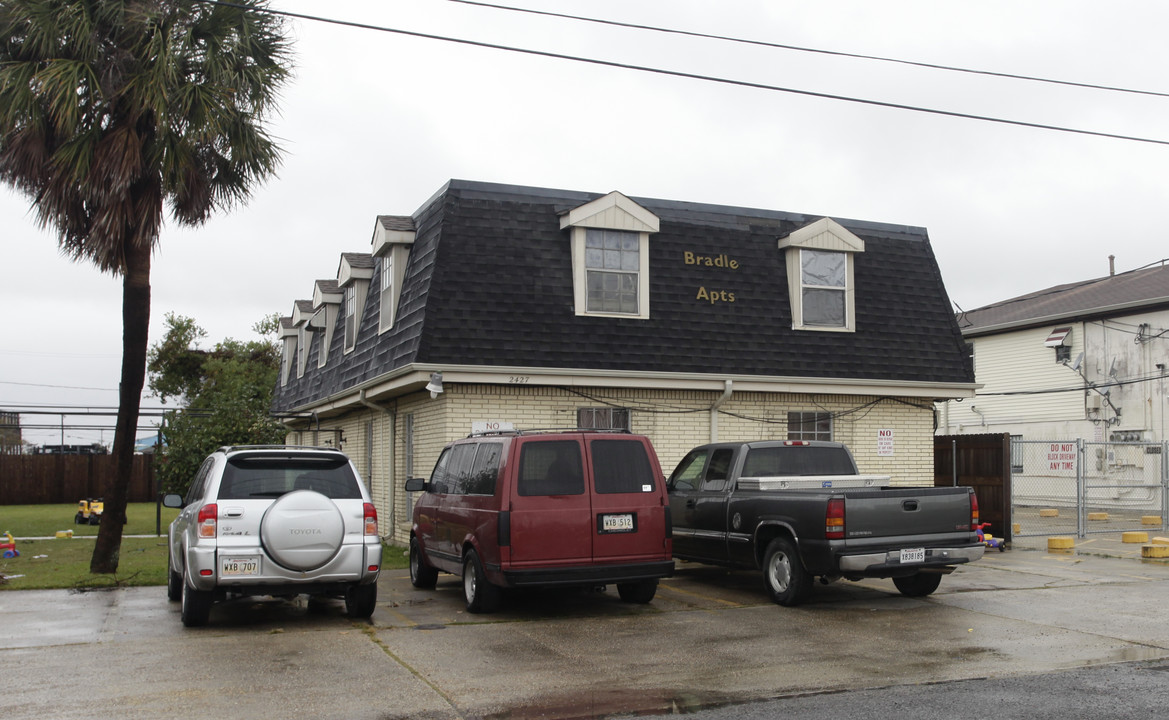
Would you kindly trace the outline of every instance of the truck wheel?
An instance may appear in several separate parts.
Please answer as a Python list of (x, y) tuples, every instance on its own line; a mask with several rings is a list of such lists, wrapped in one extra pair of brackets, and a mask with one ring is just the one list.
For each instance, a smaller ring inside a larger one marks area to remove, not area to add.
[(792, 544), (788, 539), (780, 537), (773, 540), (767, 546), (763, 571), (767, 589), (773, 601), (783, 606), (794, 606), (803, 602), (811, 594), (813, 578), (804, 569), (801, 561)]
[(618, 594), (622, 601), (629, 603), (647, 604), (654, 598), (658, 584), (658, 579), (652, 579), (629, 583), (617, 583)]
[(472, 613), (490, 613), (495, 611), (498, 607), (500, 599), (500, 589), (488, 581), (478, 556), (475, 550), (469, 550), (464, 560), (463, 571), (463, 581), (466, 606), (467, 610)]
[(438, 573), (437, 569), (427, 565), (422, 555), (419, 542), (416, 537), (412, 537), (410, 541), (409, 550), (410, 579), (413, 586), (422, 589), (435, 589)]
[(896, 587), (901, 594), (908, 597), (922, 597), (930, 595), (938, 588), (942, 577), (942, 573), (923, 573), (919, 572), (909, 576), (901, 577), (894, 577), (893, 581)]
[(184, 626), (189, 627), (200, 627), (207, 624), (213, 599), (213, 593), (209, 591), (202, 591), (192, 588), (185, 580), (182, 585), (181, 602), (181, 619)]
[(377, 593), (377, 583), (369, 583), (349, 586), (346, 590), (345, 601), (346, 613), (348, 617), (356, 619), (366, 619), (371, 617), (376, 607)]

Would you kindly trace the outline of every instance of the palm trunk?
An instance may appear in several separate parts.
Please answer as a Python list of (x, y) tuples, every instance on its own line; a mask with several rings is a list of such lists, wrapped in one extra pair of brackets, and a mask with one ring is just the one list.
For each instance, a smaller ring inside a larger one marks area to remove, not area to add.
[(90, 566), (90, 573), (113, 573), (117, 571), (130, 482), (132, 475), (141, 394), (145, 381), (150, 311), (150, 279), (151, 245), (147, 242), (140, 247), (131, 241), (126, 249), (123, 282), (123, 356), (119, 394), (119, 405), (113, 450), (116, 461), (116, 472), (105, 488), (103, 516)]

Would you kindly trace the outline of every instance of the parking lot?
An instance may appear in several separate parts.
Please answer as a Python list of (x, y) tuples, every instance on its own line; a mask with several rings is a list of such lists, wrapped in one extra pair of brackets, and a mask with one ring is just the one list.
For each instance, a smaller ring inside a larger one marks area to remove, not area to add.
[(1169, 629), (1154, 619), (1169, 587), (1169, 566), (1162, 562), (1018, 549), (989, 555), (945, 578), (938, 592), (924, 600), (900, 597), (887, 579), (819, 586), (807, 606), (783, 608), (770, 604), (757, 576), (683, 562), (649, 605), (626, 605), (608, 590), (525, 593), (508, 597), (501, 612), (483, 617), (464, 612), (458, 578), (442, 575), (435, 591), (415, 591), (405, 570), (384, 573), (372, 624), (347, 621), (339, 601), (318, 607), (301, 600), (242, 600), (215, 607), (209, 628), (185, 630), (162, 587), (84, 593), (57, 591), (0, 592), (0, 715), (6, 719), (56, 717), (257, 717), (278, 710), (310, 717), (382, 718), (591, 717), (650, 711), (662, 712), (796, 694), (1015, 675), (1169, 656)]

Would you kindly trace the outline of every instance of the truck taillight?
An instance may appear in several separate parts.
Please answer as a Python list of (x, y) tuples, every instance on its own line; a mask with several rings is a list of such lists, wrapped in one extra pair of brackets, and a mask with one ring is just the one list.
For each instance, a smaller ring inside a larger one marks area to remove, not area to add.
[(378, 536), (378, 526), (377, 513), (375, 507), (372, 503), (364, 503), (363, 507), (364, 517), (364, 536)]
[(833, 498), (828, 500), (825, 521), (825, 535), (826, 539), (844, 539), (845, 533), (845, 507), (843, 498)]
[(976, 531), (980, 529), (979, 507), (977, 497), (975, 493), (971, 490), (970, 495), (971, 523), (971, 531)]
[(215, 538), (217, 533), (217, 505), (213, 503), (205, 505), (200, 509), (197, 517), (198, 529), (198, 535), (202, 538)]

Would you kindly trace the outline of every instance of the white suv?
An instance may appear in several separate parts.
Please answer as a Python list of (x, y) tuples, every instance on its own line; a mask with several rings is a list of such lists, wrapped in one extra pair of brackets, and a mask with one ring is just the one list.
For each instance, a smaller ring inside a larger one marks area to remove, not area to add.
[(213, 602), (232, 596), (266, 595), (291, 596), (303, 593), (344, 598), (348, 616), (367, 619), (375, 609), (382, 550), (374, 504), (350, 459), (335, 449), (285, 446), (241, 446), (220, 448), (204, 461), (184, 498), (176, 494), (164, 497), (164, 505), (182, 510), (169, 529), (169, 600), (182, 600), (181, 619), (187, 627), (206, 625)]

